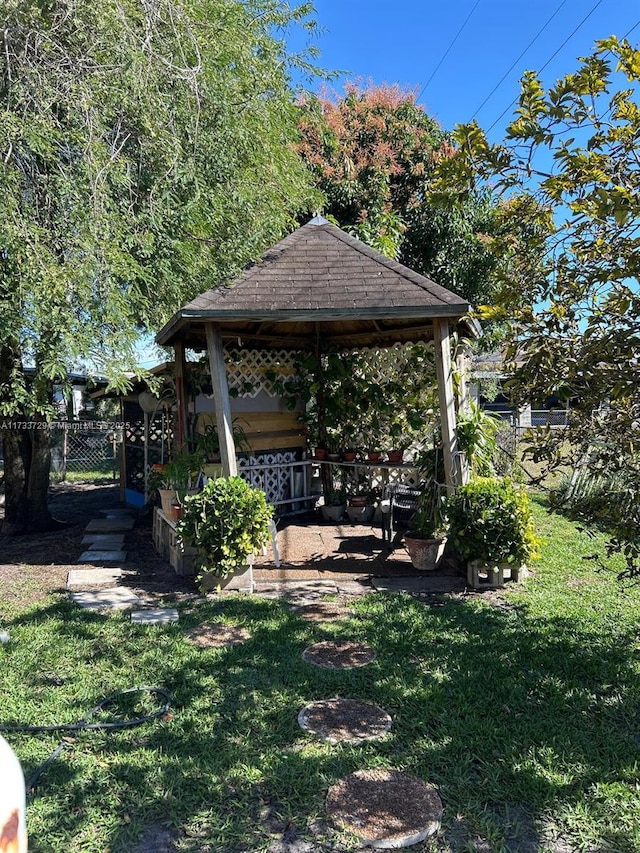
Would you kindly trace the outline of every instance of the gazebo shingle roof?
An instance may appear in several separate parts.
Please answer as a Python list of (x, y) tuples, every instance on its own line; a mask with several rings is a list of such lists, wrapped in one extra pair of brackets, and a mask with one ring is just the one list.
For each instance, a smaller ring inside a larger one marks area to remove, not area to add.
[(192, 333), (198, 323), (217, 322), (234, 334), (253, 333), (259, 323), (263, 334), (279, 325), (278, 336), (303, 335), (301, 324), (320, 323), (329, 335), (332, 323), (352, 324), (353, 331), (364, 331), (363, 323), (393, 319), (403, 325), (410, 320), (440, 317), (459, 319), (469, 311), (470, 306), (463, 298), (397, 262), (386, 257), (322, 218), (316, 217), (269, 249), (258, 262), (247, 267), (235, 281), (206, 291), (182, 308), (156, 336), (158, 343), (169, 344), (177, 337), (187, 338), (187, 327)]

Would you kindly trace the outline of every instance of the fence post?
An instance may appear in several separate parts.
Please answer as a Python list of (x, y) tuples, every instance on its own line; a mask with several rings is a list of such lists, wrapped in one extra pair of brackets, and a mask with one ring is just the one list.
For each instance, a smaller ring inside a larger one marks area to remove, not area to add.
[(61, 474), (61, 482), (65, 482), (66, 478), (67, 459), (68, 453), (68, 426), (66, 421), (63, 426), (63, 438), (62, 451)]

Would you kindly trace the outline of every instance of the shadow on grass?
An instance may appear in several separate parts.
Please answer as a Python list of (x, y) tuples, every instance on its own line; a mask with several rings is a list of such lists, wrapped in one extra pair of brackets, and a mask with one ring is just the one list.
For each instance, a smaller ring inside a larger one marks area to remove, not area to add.
[[(518, 851), (559, 850), (545, 833), (545, 820), (566, 823), (566, 816), (582, 810), (591, 829), (598, 827), (600, 853), (638, 850), (632, 817), (639, 802), (633, 792), (638, 745), (634, 737), (640, 720), (635, 633), (630, 626), (610, 625), (608, 632), (561, 617), (535, 617), (522, 610), (478, 607), (476, 602), (445, 600), (433, 608), (405, 595), (375, 595), (357, 603), (361, 618), (321, 625), (304, 623), (279, 602), (242, 598), (203, 602), (183, 611), (180, 624), (158, 628), (135, 627), (124, 619), (83, 612), (63, 600), (18, 619), (10, 626), (17, 643), (7, 660), (14, 679), (26, 672), (17, 707), (26, 702), (29, 714), (69, 713), (68, 721), (79, 718), (103, 695), (141, 682), (165, 687), (173, 693), (172, 718), (116, 734), (86, 733), (50, 768), (31, 807), (39, 831), (32, 844), (33, 853), (62, 850), (41, 829), (52, 825), (54, 837), (84, 839), (96, 825), (96, 841), (76, 849), (130, 851), (146, 826), (165, 823), (183, 830), (183, 850), (259, 851), (268, 849), (269, 835), (304, 828), (322, 813), (327, 789), (339, 777), (369, 766), (401, 767), (437, 785), (445, 806), (445, 850), (485, 849)], [(309, 701), (339, 695), (376, 702), (391, 713), (395, 725), (388, 738), (356, 747), (319, 743), (299, 730), (296, 713)], [(321, 670), (301, 660), (306, 645), (332, 636), (369, 642), (379, 653), (373, 665), (350, 671)], [(220, 620), (247, 626), (252, 637), (240, 646), (205, 650), (186, 641), (184, 631), (203, 622)], [(33, 738), (21, 738), (27, 774), (38, 747)], [(43, 673), (60, 672), (61, 683), (42, 688)]]

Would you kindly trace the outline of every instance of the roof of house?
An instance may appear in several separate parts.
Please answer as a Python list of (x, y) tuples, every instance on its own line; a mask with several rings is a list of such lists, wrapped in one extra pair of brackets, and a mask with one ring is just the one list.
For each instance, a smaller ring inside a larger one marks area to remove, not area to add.
[(376, 343), (387, 339), (423, 339), (428, 336), (424, 321), (439, 318), (460, 319), (471, 309), (465, 299), (382, 254), (320, 217), (316, 217), (269, 249), (257, 263), (249, 265), (234, 282), (207, 290), (177, 312), (156, 336), (156, 342), (166, 345), (181, 338), (188, 347), (204, 339), (204, 322), (220, 323), (223, 336), (240, 337), (250, 344), (281, 345), (285, 340), (295, 345), (318, 334), (318, 323), (323, 337), (345, 343), (353, 336), (354, 345), (364, 342)]

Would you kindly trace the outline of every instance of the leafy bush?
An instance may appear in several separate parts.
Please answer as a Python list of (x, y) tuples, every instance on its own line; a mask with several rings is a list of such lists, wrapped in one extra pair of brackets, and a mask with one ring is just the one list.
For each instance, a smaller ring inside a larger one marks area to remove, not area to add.
[(520, 564), (536, 556), (537, 540), (531, 515), (528, 497), (524, 489), (515, 486), (510, 479), (486, 478), (476, 478), (447, 498), (445, 502), (449, 525), (449, 542), (462, 558), (490, 563), (505, 562)]
[(200, 493), (185, 498), (183, 515), (177, 526), (177, 531), (187, 544), (198, 549), (203, 569), (214, 572), (221, 577), (226, 577), (246, 565), (249, 558), (270, 540), (270, 520), (274, 510), (267, 502), (263, 491), (251, 486), (238, 475), (227, 478), (211, 479)]

